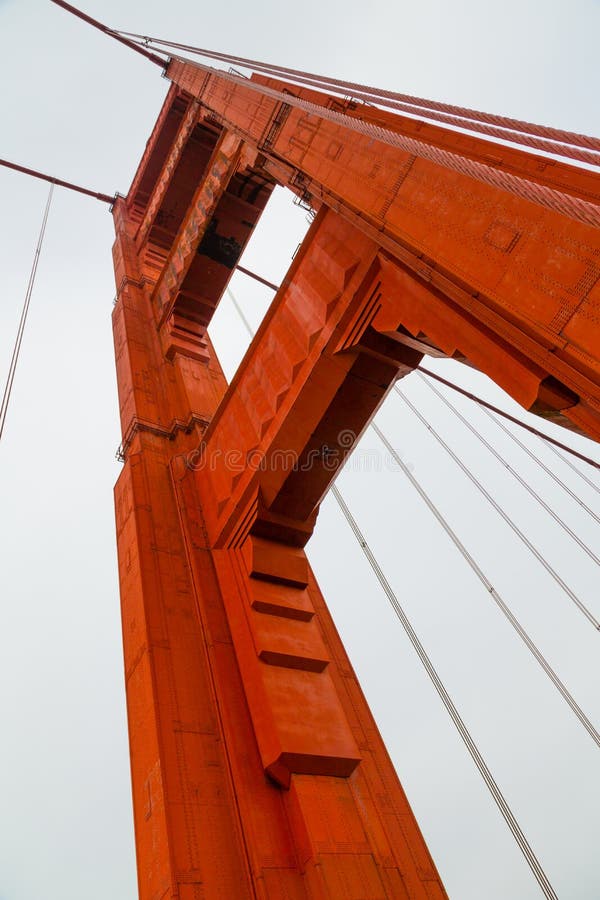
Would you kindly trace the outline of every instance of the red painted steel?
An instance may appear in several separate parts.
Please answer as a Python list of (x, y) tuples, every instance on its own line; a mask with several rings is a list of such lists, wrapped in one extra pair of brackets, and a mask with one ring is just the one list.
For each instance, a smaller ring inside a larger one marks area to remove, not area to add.
[[(271, 79), (246, 80), (174, 60), (166, 73), (174, 81), (127, 198), (115, 201), (117, 302), (113, 318), (125, 465), (115, 493), (140, 898), (222, 898), (441, 898), (446, 896), (302, 549), (313, 531), (320, 501), (391, 386), (429, 354), (463, 359), (485, 371), (527, 408), (600, 436), (599, 232), (585, 221), (599, 214), (599, 177), (528, 154), (431, 126), (415, 140), (414, 123), (385, 112), (331, 107), (330, 98), (300, 87), (293, 98)], [(276, 182), (287, 186), (317, 211), (315, 219), (234, 379), (227, 386), (205, 329)]]

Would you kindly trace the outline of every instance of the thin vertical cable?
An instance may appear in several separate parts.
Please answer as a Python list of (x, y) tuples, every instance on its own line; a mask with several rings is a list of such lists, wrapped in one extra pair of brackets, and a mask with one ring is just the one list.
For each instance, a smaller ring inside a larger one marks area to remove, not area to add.
[(422, 373), (418, 372), (419, 378), (446, 406), (479, 441), (504, 467), (513, 477), (578, 545), (599, 567), (600, 559), (592, 550), (567, 524), (562, 518), (527, 482), (487, 440), (479, 430), (463, 416), (454, 404), (439, 391)]
[(555, 671), (492, 584), (471, 554), (413, 474), (400, 457), (387, 438), (373, 421), (371, 426), (393, 459), (400, 468), (477, 577), (495, 603), (567, 703), (596, 744), (600, 748), (600, 734), (575, 700)]
[(482, 407), (482, 411), (515, 443), (560, 487), (585, 511), (600, 525), (600, 517), (573, 491), (547, 466), (543, 462), (543, 461), (503, 424), (497, 416)]
[(227, 293), (231, 299), (233, 304), (249, 335), (252, 339), (254, 337), (255, 333), (248, 321), (242, 309), (230, 288), (227, 288)]
[(487, 500), (540, 563), (569, 598), (595, 628), (600, 631), (600, 623), (584, 603), (566, 583), (543, 555), (526, 536), (501, 506), (497, 502), (427, 420), (398, 388), (394, 387), (395, 391), (461, 469), (478, 490)]
[[(491, 411), (497, 415), (544, 440), (548, 444), (560, 449), (579, 459), (594, 468), (600, 469), (600, 463), (559, 441), (529, 424), (511, 415), (505, 411), (474, 394), (420, 365), (417, 370), (465, 397), (475, 402), (482, 407)], [(563, 454), (557, 454), (561, 459)]]
[(391, 605), (456, 728), (468, 751), (526, 860), (545, 897), (551, 900), (558, 900), (558, 896), (554, 890), (543, 868), (514, 815), (509, 805), (450, 696), (400, 602), (385, 576), (364, 535), (358, 526), (338, 488), (334, 484), (331, 489), (332, 493)]
[(596, 484), (587, 476), (555, 447), (544, 438), (543, 438), (549, 449), (571, 469), (586, 483), (596, 492), (600, 494), (600, 487)]
[(54, 187), (54, 183), (51, 183), (35, 252), (17, 332), (2, 399), (0, 406), (0, 439), (2, 438), (17, 365), (32, 294), (35, 282), (36, 274), (52, 199)]

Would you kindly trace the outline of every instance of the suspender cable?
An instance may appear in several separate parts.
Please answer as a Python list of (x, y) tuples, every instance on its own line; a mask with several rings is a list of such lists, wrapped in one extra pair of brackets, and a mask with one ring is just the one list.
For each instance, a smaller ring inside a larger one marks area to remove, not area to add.
[(398, 388), (394, 387), (395, 391), (451, 457), (469, 479), (509, 526), (546, 570), (580, 611), (596, 629), (600, 631), (600, 622), (561, 577), (542, 554), (518, 527), (505, 511), (494, 499), (486, 489), (425, 418)]
[(466, 547), (438, 509), (389, 441), (376, 424), (372, 421), (371, 425), (388, 452), (401, 469), (439, 523), (485, 588), (489, 595), (537, 661), (599, 748), (600, 746), (600, 734), (575, 700), (555, 671), (499, 594)]
[(531, 450), (505, 426), (495, 414), (483, 408), (482, 411), (487, 416), (543, 470), (557, 484), (585, 511), (600, 525), (600, 517), (573, 491)]
[[(543, 439), (547, 444), (560, 449), (585, 462), (596, 469), (600, 469), (600, 463), (582, 454), (565, 444), (558, 441), (532, 426), (509, 414), (499, 408), (431, 371), (420, 366), (418, 370), (433, 379), (477, 403), (481, 406)], [(565, 458), (559, 453), (559, 458)], [(575, 471), (580, 472), (576, 467)]]
[(237, 312), (247, 331), (251, 338), (255, 337), (255, 332), (252, 328), (247, 319), (242, 309), (230, 288), (228, 286), (227, 291)]
[(385, 576), (365, 537), (360, 529), (337, 487), (333, 484), (331, 491), (355, 537), (388, 599), (392, 607), (456, 728), (468, 751), (526, 860), (545, 897), (558, 900), (558, 896), (515, 817), (497, 782), (492, 774), (467, 727), (457, 709), (391, 586)]
[(12, 354), (0, 408), (0, 439), (2, 438), (17, 365), (32, 294), (36, 276), (39, 259), (43, 242), (54, 189), (55, 185), (51, 184), (42, 220), (42, 224), (35, 251), (31, 270), (26, 290), (25, 297)]
[(548, 448), (583, 480), (593, 489), (600, 494), (600, 487), (592, 481), (577, 467), (568, 459), (545, 438)]
[(444, 396), (433, 384), (429, 383), (424, 375), (418, 373), (421, 380), (446, 406), (506, 469), (518, 482), (554, 520), (582, 549), (599, 567), (600, 559), (591, 549), (567, 524), (552, 508), (526, 481), (487, 440), (476, 427), (465, 418), (449, 399)]

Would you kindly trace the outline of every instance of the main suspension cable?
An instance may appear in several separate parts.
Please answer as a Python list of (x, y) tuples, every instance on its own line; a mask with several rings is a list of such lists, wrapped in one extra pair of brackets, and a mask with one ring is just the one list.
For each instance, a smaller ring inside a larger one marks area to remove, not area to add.
[[(264, 95), (350, 128), (371, 140), (375, 139), (455, 171), (549, 208), (587, 224), (600, 225), (600, 206), (574, 193), (567, 193), (521, 176), (515, 175), (497, 167), (446, 150), (367, 120), (354, 117), (308, 101), (289, 92), (280, 91), (254, 82), (251, 87)], [(459, 114), (494, 125), (504, 126), (551, 139), (562, 141), (594, 150), (600, 150), (600, 140), (528, 123), (414, 98), (353, 83), (330, 79), (331, 83), (352, 89), (364, 88), (383, 98), (418, 101), (426, 108)], [(51, 0), (60, 6), (112, 37), (143, 54), (154, 62), (164, 67), (166, 61), (146, 51), (151, 38), (138, 34), (135, 41), (126, 35), (132, 34), (111, 29), (62, 0)], [(192, 61), (188, 58), (170, 54), (172, 58), (235, 83), (244, 80), (245, 76), (217, 70), (203, 63)], [(215, 54), (195, 47), (196, 54), (224, 58), (226, 54)], [(252, 61), (237, 57), (232, 59), (242, 65), (252, 65)]]
[(483, 485), (462, 461), (427, 420), (405, 395), (394, 385), (394, 390), (456, 463), (477, 489), (488, 501), (511, 529), (525, 545), (579, 610), (597, 630), (600, 630), (600, 622), (584, 603), (562, 578), (543, 555), (527, 537), (508, 514), (492, 496)]
[(39, 234), (25, 295), (25, 297), (9, 367), (0, 408), (0, 439), (2, 438), (17, 365), (19, 357), (25, 327), (42, 247), (55, 184), (51, 184), (42, 220), (41, 230)]
[[(450, 170), (475, 179), (533, 202), (590, 225), (600, 225), (600, 206), (572, 192), (568, 193), (519, 175), (513, 174), (501, 168), (454, 152), (364, 119), (357, 118), (302, 98), (294, 94), (249, 81), (244, 76), (216, 69), (202, 62), (173, 54), (171, 58), (236, 84), (244, 81), (253, 91), (350, 129), (372, 140), (376, 140), (445, 167)], [(141, 37), (140, 46), (145, 46), (148, 39)]]
[(0, 166), (19, 172), (74, 191), (92, 197), (101, 201), (113, 205), (117, 195), (112, 196), (99, 192), (84, 187), (35, 170), (9, 161), (4, 159), (0, 159)]
[(554, 890), (542, 866), (528, 841), (493, 775), (439, 675), (391, 586), (385, 576), (365, 537), (349, 509), (337, 487), (333, 484), (331, 491), (368, 562), (402, 626), (469, 753), (526, 860), (545, 897), (558, 900), (558, 896)]
[(418, 372), (419, 378), (445, 405), (477, 439), (504, 467), (515, 479), (578, 545), (599, 567), (600, 559), (587, 544), (570, 527), (564, 520), (527, 482), (489, 442), (479, 430), (462, 415), (455, 405), (438, 390), (422, 373)]
[[(147, 47), (152, 43), (165, 47), (182, 50), (211, 59), (229, 62), (247, 68), (261, 69), (278, 76), (287, 75), (299, 80), (309, 80), (331, 88), (338, 93), (365, 93), (382, 105), (392, 101), (405, 104), (414, 109), (416, 115), (427, 116), (427, 111), (465, 118), (464, 128), (473, 127), (474, 123), (482, 123), (507, 131), (545, 138), (550, 141), (593, 150), (600, 150), (600, 139), (593, 137), (524, 121), (430, 100), (409, 95), (295, 69), (208, 50), (177, 42), (173, 42), (136, 33), (113, 29), (84, 13), (76, 7), (62, 0), (51, 0), (57, 5), (99, 30), (144, 56), (152, 62), (164, 68), (168, 61), (150, 52)], [(168, 52), (157, 47), (155, 51), (169, 57)]]
[(153, 54), (141, 47), (136, 46), (134, 42), (128, 40), (117, 32), (68, 3), (63, 0), (50, 0), (55, 4), (106, 34), (144, 56), (150, 61), (162, 68), (165, 68), (165, 60)]
[(346, 85), (328, 77), (295, 70), (255, 60), (251, 60), (227, 54), (195, 47), (191, 45), (121, 31), (113, 32), (109, 30), (111, 34), (126, 36), (140, 47), (145, 47), (152, 43), (158, 53), (167, 53), (160, 47), (166, 47), (170, 51), (176, 50), (219, 61), (243, 66), (252, 70), (294, 83), (304, 84), (314, 88), (348, 96), (350, 90), (352, 99), (362, 100), (366, 106), (376, 109), (375, 105), (403, 112), (421, 119), (428, 119), (449, 126), (497, 138), (505, 142), (513, 143), (596, 166), (600, 166), (600, 155), (594, 150), (580, 148), (556, 139), (527, 134), (499, 124), (489, 124), (470, 118), (417, 105), (406, 100), (402, 101), (384, 96), (380, 91), (370, 88)]
[[(427, 116), (431, 112), (442, 113), (449, 117), (459, 117), (465, 121), (464, 128), (469, 129), (475, 123), (482, 123), (505, 131), (510, 134), (519, 133), (544, 138), (558, 144), (566, 144), (592, 150), (600, 150), (600, 139), (546, 126), (439, 102), (343, 80), (256, 60), (201, 48), (191, 45), (124, 31), (111, 31), (113, 35), (136, 41), (144, 47), (151, 43), (165, 47), (169, 50), (178, 50), (253, 70), (261, 70), (278, 77), (304, 81), (356, 97), (361, 93), (371, 98), (368, 102), (388, 105), (390, 101), (403, 104), (411, 109), (415, 115)], [(162, 52), (156, 47), (156, 52)]]

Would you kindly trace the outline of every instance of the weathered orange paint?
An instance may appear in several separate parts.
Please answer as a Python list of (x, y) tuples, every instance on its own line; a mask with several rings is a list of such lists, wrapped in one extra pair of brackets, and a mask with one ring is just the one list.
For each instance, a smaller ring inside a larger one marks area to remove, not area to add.
[[(393, 383), (416, 367), (424, 354), (453, 356), (480, 367), (527, 407), (600, 435), (599, 233), (583, 220), (600, 197), (599, 178), (530, 154), (349, 104), (331, 117), (332, 98), (299, 88), (300, 108), (270, 78), (247, 81), (174, 61), (166, 73), (174, 81), (127, 198), (115, 201), (117, 302), (114, 327), (125, 467), (116, 487), (118, 546), (140, 897), (372, 900), (376, 898), (443, 898), (444, 890), (303, 552), (323, 496)], [(232, 383), (227, 386), (205, 328), (275, 183), (287, 185), (318, 213)], [(449, 168), (429, 151), (463, 155), (465, 169)], [(393, 141), (405, 135), (423, 142), (423, 155), (408, 152)], [(504, 172), (521, 181), (502, 182)]]

